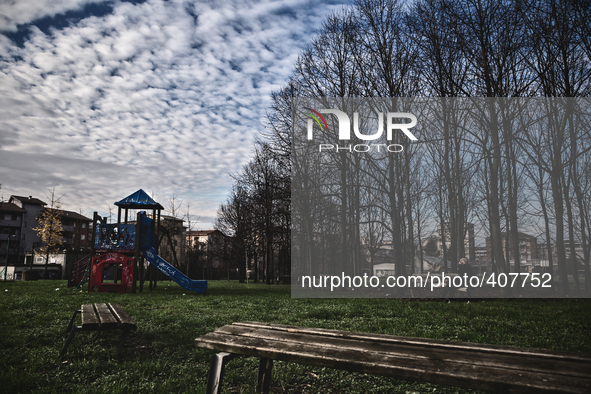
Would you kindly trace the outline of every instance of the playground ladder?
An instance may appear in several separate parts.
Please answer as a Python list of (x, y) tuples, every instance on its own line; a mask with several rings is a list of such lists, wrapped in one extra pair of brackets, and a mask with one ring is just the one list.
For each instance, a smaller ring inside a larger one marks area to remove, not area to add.
[(69, 281), (69, 286), (75, 286), (74, 290), (80, 288), (84, 283), (88, 282), (89, 274), (91, 263), (91, 256), (90, 254), (75, 262), (72, 266), (71, 273)]

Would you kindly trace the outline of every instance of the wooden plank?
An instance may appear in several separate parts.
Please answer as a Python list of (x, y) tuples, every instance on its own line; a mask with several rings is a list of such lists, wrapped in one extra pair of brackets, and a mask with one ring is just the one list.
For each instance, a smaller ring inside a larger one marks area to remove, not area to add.
[(95, 330), (99, 328), (99, 323), (92, 304), (85, 304), (81, 306), (82, 314), (82, 326), (81, 326), (83, 330)]
[[(281, 326), (290, 329), (277, 330), (276, 326), (265, 326), (264, 328), (268, 330), (281, 331), (292, 333), (300, 333), (311, 336), (306, 336), (307, 340), (313, 337), (318, 337), (320, 341), (330, 340), (330, 338), (336, 338), (357, 339), (366, 342), (375, 342), (380, 344), (380, 346), (390, 344), (412, 346), (414, 350), (423, 348), (431, 350), (441, 349), (447, 352), (456, 350), (469, 352), (466, 354), (471, 354), (474, 352), (483, 352), (488, 354), (487, 357), (493, 357), (497, 355), (516, 355), (532, 357), (537, 362), (541, 360), (548, 360), (554, 363), (563, 360), (571, 362), (578, 361), (585, 363), (591, 363), (591, 355), (566, 352), (552, 351), (505, 346), (493, 345), (486, 345), (463, 342), (434, 340), (408, 337), (401, 337), (379, 334), (353, 333), (332, 330), (314, 329), (310, 330), (292, 326)], [(221, 332), (232, 332), (234, 326), (242, 326), (242, 323), (236, 323), (231, 326), (225, 326), (215, 331)], [(326, 331), (331, 334), (325, 338)], [(342, 334), (344, 335), (333, 335), (333, 333)], [(241, 335), (249, 335), (245, 333)]]
[(220, 327), (216, 332), (235, 336), (230, 339), (239, 341), (238, 337), (253, 337), (267, 340), (270, 344), (286, 342), (301, 343), (329, 348), (341, 349), (350, 349), (351, 351), (408, 355), (419, 358), (432, 359), (448, 362), (494, 366), (501, 368), (518, 368), (522, 370), (545, 372), (550, 371), (554, 374), (561, 374), (572, 376), (590, 377), (591, 367), (591, 358), (582, 361), (578, 356), (570, 360), (562, 354), (557, 357), (552, 357), (547, 352), (542, 355), (529, 352), (519, 353), (515, 351), (520, 348), (512, 348), (510, 353), (503, 353), (496, 349), (491, 352), (483, 346), (468, 346), (476, 344), (467, 344), (463, 347), (459, 347), (453, 342), (449, 340), (450, 347), (440, 344), (424, 344), (416, 345), (416, 341), (411, 337), (408, 342), (401, 337), (396, 342), (378, 341), (357, 335), (353, 338), (349, 338), (311, 334), (297, 330), (290, 332), (266, 328), (256, 329), (235, 325)]
[(455, 348), (475, 350), (481, 350), (493, 353), (518, 354), (529, 353), (538, 357), (544, 357), (552, 359), (558, 359), (562, 358), (570, 361), (579, 360), (583, 362), (591, 362), (591, 355), (578, 353), (527, 348), (499, 345), (481, 344), (457, 341), (440, 340), (421, 338), (396, 336), (392, 335), (342, 331), (338, 330), (302, 327), (286, 325), (243, 321), (234, 323), (231, 325), (255, 328), (265, 328), (280, 331), (309, 333), (328, 337), (357, 338), (367, 340), (375, 340), (381, 343), (403, 343), (421, 346), (426, 346), (430, 348), (439, 345), (446, 349)]
[(505, 368), (493, 366), (448, 362), (435, 358), (418, 357), (411, 354), (397, 354), (362, 352), (355, 350), (334, 348), (295, 342), (273, 343), (263, 339), (243, 337), (239, 338), (213, 332), (197, 339), (197, 346), (214, 350), (299, 363), (395, 377), (404, 379), (425, 381), (433, 383), (503, 392), (561, 392), (584, 393), (591, 392), (591, 378), (571, 377), (543, 372), (524, 371), (517, 368)]
[(120, 305), (116, 304), (109, 303), (108, 305), (111, 310), (113, 314), (118, 320), (123, 328), (128, 329), (137, 329), (136, 324), (133, 320), (123, 309)]
[(98, 314), (101, 326), (101, 329), (110, 329), (118, 327), (118, 322), (114, 316), (111, 311), (105, 303), (96, 303), (95, 307)]

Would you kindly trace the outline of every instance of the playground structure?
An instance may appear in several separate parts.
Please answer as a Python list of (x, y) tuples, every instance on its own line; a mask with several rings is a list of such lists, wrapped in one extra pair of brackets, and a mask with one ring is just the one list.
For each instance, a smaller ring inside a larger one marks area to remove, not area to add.
[[(80, 277), (80, 283), (89, 282), (88, 292), (136, 293), (138, 289), (142, 291), (145, 278), (149, 276), (151, 290), (152, 283), (156, 284), (154, 270), (157, 269), (184, 288), (202, 295), (207, 288), (207, 280), (191, 280), (180, 271), (158, 255), (158, 245), (161, 234), (167, 235), (167, 230), (160, 225), (160, 213), (163, 208), (141, 189), (120, 201), (115, 203), (118, 207), (118, 219), (116, 224), (108, 224), (105, 218), (101, 218), (95, 211), (93, 219), (93, 249), (91, 254), (87, 259), (87, 264), (84, 275)], [(140, 210), (137, 214), (135, 222), (129, 222), (129, 209)], [(146, 214), (146, 210), (152, 210), (151, 218)], [(124, 216), (122, 222), (122, 210), (124, 210)], [(146, 270), (146, 260), (149, 265)]]

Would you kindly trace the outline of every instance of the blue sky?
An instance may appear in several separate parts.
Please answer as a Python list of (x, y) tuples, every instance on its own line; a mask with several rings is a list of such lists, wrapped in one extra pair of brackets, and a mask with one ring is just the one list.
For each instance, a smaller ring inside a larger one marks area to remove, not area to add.
[(50, 187), (63, 197), (64, 209), (81, 211), (90, 217), (95, 210), (105, 214), (107, 207), (142, 187), (166, 208), (172, 195), (185, 207), (188, 202), (197, 229), (210, 227), (220, 203), (224, 201), (233, 182), (229, 174), (238, 172), (251, 156), (254, 138), (261, 130), (261, 120), (271, 92), (280, 88), (289, 75), (299, 53), (314, 36), (326, 15), (348, 1), (241, 0), (229, 1), (148, 0), (143, 1), (40, 0), (10, 0), (0, 3), (0, 182), (5, 201), (11, 194), (43, 198)]

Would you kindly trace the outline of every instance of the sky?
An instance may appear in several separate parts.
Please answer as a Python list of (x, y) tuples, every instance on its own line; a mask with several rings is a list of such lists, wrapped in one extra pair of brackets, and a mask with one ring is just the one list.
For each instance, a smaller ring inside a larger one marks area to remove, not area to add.
[(6, 202), (11, 195), (33, 196), (46, 201), (50, 188), (61, 198), (64, 209), (80, 212), (91, 218), (94, 210), (105, 216), (114, 203), (141, 188), (168, 209), (173, 196), (181, 211), (186, 211), (188, 203), (194, 229), (211, 228), (219, 205), (225, 201), (233, 182), (231, 175), (239, 172), (252, 156), (254, 139), (262, 130), (262, 121), (272, 92), (280, 89), (290, 75), (298, 55), (313, 38), (327, 15), (349, 1), (245, 0), (228, 1), (152, 0), (141, 1), (45, 0), (1, 0), (0, 5), (0, 174), (1, 194)]

